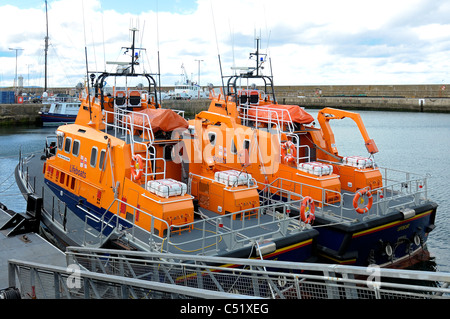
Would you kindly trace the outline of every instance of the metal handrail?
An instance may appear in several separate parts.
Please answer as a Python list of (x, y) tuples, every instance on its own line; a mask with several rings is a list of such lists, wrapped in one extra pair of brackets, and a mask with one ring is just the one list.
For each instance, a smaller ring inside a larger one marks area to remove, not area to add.
[[(64, 267), (11, 259), (8, 263), (9, 282), (12, 287), (20, 287), (21, 297), (35, 299), (70, 299), (74, 298), (89, 299), (133, 299), (142, 298), (146, 299), (176, 297), (211, 299), (253, 299), (257, 297), (190, 287), (185, 287), (171, 283), (166, 283), (106, 274), (82, 269), (75, 264)], [(78, 276), (74, 281), (72, 276)], [(50, 280), (54, 284), (48, 284)]]
[[(412, 180), (396, 181), (394, 183), (371, 190), (374, 199), (373, 202), (372, 209), (367, 212), (367, 217), (371, 217), (385, 215), (389, 213), (391, 209), (402, 207), (407, 207), (411, 205), (417, 205), (421, 199), (420, 195), (425, 194), (424, 200), (426, 200), (427, 188), (427, 177), (417, 178)], [(347, 198), (350, 197), (352, 198), (356, 195), (353, 193), (343, 193), (343, 196)], [(391, 202), (400, 199), (404, 200), (399, 203), (391, 205)], [(342, 210), (351, 210), (351, 209), (343, 207)], [(412, 198), (408, 201), (403, 201), (409, 197)], [(383, 179), (386, 181), (395, 181), (393, 180)], [(373, 209), (373, 208), (375, 208), (375, 213)], [(407, 172), (403, 172), (408, 174)]]
[(184, 255), (149, 252), (92, 249), (84, 247), (67, 247), (68, 263), (79, 265), (84, 269), (95, 269), (106, 274), (156, 281), (169, 282), (177, 285), (194, 287), (216, 291), (238, 292), (265, 298), (328, 298), (355, 299), (413, 298), (446, 299), (450, 298), (450, 273), (383, 268), (373, 265), (368, 267), (299, 262), (291, 262), (268, 260), (206, 256), (195, 254)]
[[(127, 142), (127, 137), (128, 135), (131, 146), (132, 157), (136, 154), (135, 144), (141, 145), (143, 150), (145, 150), (145, 157), (142, 158), (145, 162), (145, 168), (143, 174), (145, 181), (144, 180), (145, 186), (150, 179), (154, 178), (158, 175), (162, 175), (162, 179), (166, 177), (166, 160), (163, 158), (156, 158), (156, 152), (153, 146), (155, 139), (153, 131), (150, 124), (150, 119), (148, 115), (141, 113), (118, 108), (115, 108), (113, 112), (105, 111), (105, 120), (110, 113), (114, 118), (114, 123), (107, 123), (106, 119), (103, 123), (105, 124), (105, 132), (107, 132), (108, 127), (112, 128), (114, 132), (114, 136), (118, 138), (118, 134), (122, 134)], [(157, 161), (163, 161), (163, 168), (162, 172), (155, 172), (152, 168)], [(135, 130), (142, 131), (143, 136), (142, 141), (137, 139), (136, 140)], [(136, 125), (133, 120), (137, 117), (142, 117), (142, 125)], [(147, 141), (143, 140), (147, 137)]]
[[(283, 129), (283, 124), (286, 124), (288, 131), (286, 131), (290, 133), (294, 132), (294, 126), (291, 115), (288, 110), (271, 108), (265, 105), (257, 106), (249, 104), (241, 108), (244, 109), (244, 115), (239, 117), (240, 119), (256, 121), (256, 128), (259, 122), (268, 123), (269, 127), (273, 125), (276, 125), (281, 128), (280, 132), (285, 132)], [(254, 115), (249, 115), (249, 109), (257, 113)], [(260, 115), (258, 114), (262, 112), (268, 112), (267, 116)], [(284, 119), (285, 115), (286, 113), (288, 119)], [(281, 110), (281, 118), (280, 120), (279, 113)]]
[[(295, 146), (297, 155), (295, 159), (296, 161), (296, 165), (298, 166), (303, 159), (306, 163), (311, 161), (311, 150), (309, 145), (300, 145), (300, 142), (299, 135), (294, 133), (289, 133), (285, 134), (291, 139)], [(308, 155), (306, 156), (301, 157), (299, 156), (300, 152), (300, 149), (304, 149), (306, 150)], [(281, 155), (281, 144), (280, 146), (280, 157)]]
[[(341, 198), (336, 202), (341, 203), (342, 201), (342, 194), (339, 192), (304, 183), (279, 177), (274, 180), (269, 184), (258, 182), (259, 186), (263, 187), (263, 190), (267, 188), (274, 189), (277, 193), (272, 193), (272, 197), (278, 193), (284, 192), (289, 195), (288, 199), (296, 196), (303, 199), (304, 195), (303, 194), (303, 187), (311, 188), (322, 191), (322, 201), (313, 200), (321, 205), (318, 206), (334, 206), (339, 207), (335, 204), (326, 202), (325, 197), (325, 193), (329, 193), (334, 194), (337, 198)], [(283, 183), (292, 183), (300, 188), (300, 193), (287, 190), (283, 188)], [(280, 186), (275, 186), (276, 182), (280, 184)]]
[[(93, 218), (88, 214), (86, 214), (85, 219), (85, 233), (88, 233), (95, 237), (98, 237), (100, 241), (100, 246), (104, 244), (105, 237), (104, 236), (104, 230), (108, 227), (112, 227), (113, 231), (119, 229), (120, 220), (124, 221), (126, 224), (130, 224), (131, 227), (126, 230), (130, 231), (132, 241), (135, 240), (135, 229), (137, 228), (149, 235), (149, 244), (145, 243), (143, 245), (148, 245), (156, 241), (164, 243), (164, 241), (167, 239), (154, 233), (154, 220), (164, 223), (168, 231), (166, 237), (170, 236), (170, 225), (164, 220), (152, 215), (149, 213), (143, 210), (117, 198), (115, 198), (111, 203), (105, 210), (104, 214), (99, 218)], [(136, 211), (147, 216), (151, 218), (151, 225), (150, 230), (145, 229), (141, 227), (136, 224)], [(130, 221), (120, 216), (119, 212), (121, 205), (125, 205), (133, 210), (133, 219), (134, 220)], [(88, 221), (89, 220), (100, 224), (100, 230), (98, 235), (93, 234), (89, 232)], [(114, 204), (117, 204), (117, 209), (116, 213), (111, 212), (110, 210)], [(106, 216), (109, 212), (113, 215), (107, 220)], [(121, 231), (125, 231), (125, 229), (121, 229)]]
[[(383, 195), (374, 197), (372, 208), (364, 217), (369, 218), (388, 214), (392, 209), (400, 207), (406, 207), (413, 204), (417, 205), (421, 198), (421, 194), (425, 195), (423, 199), (426, 200), (427, 196), (427, 176), (421, 176), (417, 174), (399, 170), (386, 168), (381, 168), (384, 172), (383, 181), (384, 179), (384, 186), (371, 190), (372, 195)], [(289, 200), (296, 197), (303, 198), (303, 187), (313, 188), (318, 190), (322, 190), (322, 201), (314, 200), (316, 207), (316, 213), (320, 214), (327, 207), (334, 207), (338, 213), (337, 217), (342, 221), (349, 220), (344, 215), (344, 211), (351, 211), (355, 208), (343, 206), (345, 202), (351, 202), (356, 193), (344, 192), (340, 193), (332, 190), (324, 189), (319, 187), (282, 178), (278, 178), (268, 184), (258, 182), (258, 186), (264, 187), (260, 195), (267, 200), (274, 200), (275, 196), (285, 197)], [(299, 187), (300, 191), (296, 192), (290, 191), (283, 188), (283, 182), (292, 183)], [(341, 199), (333, 203), (328, 203), (325, 199), (325, 192), (334, 194)], [(388, 172), (405, 174), (405, 178), (400, 180), (391, 178), (387, 178)], [(391, 202), (400, 199), (404, 200), (400, 203), (395, 203), (391, 206)], [(410, 201), (403, 201), (409, 197), (411, 197)], [(268, 195), (263, 195), (265, 190)], [(275, 186), (278, 182), (280, 186)], [(411, 176), (417, 176), (412, 179)]]
[[(205, 254), (209, 251), (218, 251), (220, 242), (224, 242), (228, 249), (236, 249), (252, 243), (256, 240), (278, 234), (281, 236), (286, 236), (288, 230), (288, 226), (303, 227), (300, 222), (298, 216), (289, 216), (287, 208), (290, 205), (294, 205), (296, 201), (289, 203), (283, 203), (279, 202), (272, 204), (246, 209), (238, 212), (204, 218), (201, 220), (180, 226), (172, 226), (173, 233), (178, 228), (180, 229), (188, 226), (194, 229), (201, 231), (202, 235), (201, 237), (181, 242), (174, 241), (179, 237), (169, 237), (169, 244), (176, 249), (181, 251), (185, 251), (181, 246), (188, 245), (199, 244), (199, 248), (194, 250), (199, 254)], [(252, 236), (243, 235), (241, 232), (258, 228), (265, 228), (264, 234), (259, 233)], [(225, 218), (229, 219), (229, 226), (222, 226)], [(266, 221), (261, 220), (263, 215), (273, 217)], [(250, 213), (252, 216), (247, 222), (245, 217), (246, 213)], [(282, 213), (276, 213), (277, 208), (282, 208)], [(208, 229), (207, 224), (211, 225), (214, 230)], [(274, 230), (270, 230), (268, 226), (275, 226)], [(206, 241), (213, 243), (207, 246)], [(240, 222), (234, 222), (237, 218)]]
[[(85, 232), (99, 239), (100, 247), (105, 241), (104, 230), (108, 227), (118, 230), (120, 224), (119, 220), (123, 220), (125, 223), (130, 224), (130, 228), (126, 230), (131, 236), (131, 240), (138, 241), (135, 237), (135, 229), (139, 229), (149, 235), (149, 243), (144, 243), (140, 239), (138, 244), (145, 245), (146, 250), (152, 249), (156, 244), (160, 245), (157, 251), (170, 251), (169, 246), (182, 251), (181, 246), (198, 243), (202, 243), (200, 249), (201, 253), (205, 253), (207, 249), (218, 250), (218, 245), (224, 236), (229, 236), (229, 242), (232, 248), (243, 246), (263, 237), (267, 237), (276, 234), (285, 235), (289, 225), (298, 227), (302, 227), (297, 216), (289, 216), (287, 209), (288, 205), (295, 206), (300, 201), (293, 201), (288, 203), (280, 202), (248, 209), (225, 215), (220, 215), (181, 225), (169, 225), (167, 221), (154, 216), (145, 211), (119, 199), (115, 198), (100, 218), (93, 218), (88, 214), (86, 214), (85, 221)], [(191, 240), (177, 241), (181, 237), (171, 235), (178, 233), (185, 229), (192, 229), (201, 230), (202, 236)], [(136, 225), (136, 211), (151, 217), (151, 229), (148, 230)], [(251, 237), (245, 236), (240, 233), (244, 230), (248, 230), (263, 227), (274, 226), (274, 230), (265, 232)], [(119, 215), (120, 205), (125, 205), (134, 210), (133, 221), (127, 220)], [(165, 236), (156, 235), (154, 231), (154, 220), (162, 222), (166, 225), (167, 232)], [(100, 224), (100, 230), (97, 236), (89, 231), (88, 221)], [(241, 216), (245, 217), (248, 212), (253, 214), (252, 222), (246, 222), (244, 217), (239, 223), (233, 221)], [(117, 206), (117, 212), (108, 219), (105, 217), (115, 203)], [(229, 218), (230, 222), (230, 227), (220, 227), (223, 218)], [(203, 244), (212, 239), (215, 242), (214, 247)], [(267, 221), (261, 221), (263, 215), (273, 216)], [(212, 225), (215, 230), (213, 235), (207, 224)], [(283, 213), (276, 214), (275, 211), (281, 208)]]

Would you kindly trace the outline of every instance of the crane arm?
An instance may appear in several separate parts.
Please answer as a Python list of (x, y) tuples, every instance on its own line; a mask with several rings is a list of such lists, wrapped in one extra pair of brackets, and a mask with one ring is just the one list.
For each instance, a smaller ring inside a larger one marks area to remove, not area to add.
[(334, 134), (328, 122), (332, 119), (342, 119), (347, 117), (352, 119), (357, 125), (359, 129), (364, 140), (367, 151), (371, 154), (374, 154), (378, 152), (378, 149), (373, 139), (370, 138), (364, 125), (360, 115), (357, 113), (342, 110), (331, 108), (325, 108), (319, 111), (317, 119), (318, 119), (328, 151), (336, 155), (338, 154), (337, 147), (336, 149)]

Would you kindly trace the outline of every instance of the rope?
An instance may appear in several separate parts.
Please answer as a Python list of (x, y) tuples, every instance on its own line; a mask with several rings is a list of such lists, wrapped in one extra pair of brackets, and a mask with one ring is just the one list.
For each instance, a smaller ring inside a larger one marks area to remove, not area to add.
[(10, 183), (12, 184), (5, 189), (1, 191), (0, 192), (1, 193), (5, 192), (6, 191), (12, 187), (12, 186), (16, 184), (15, 183), (13, 180), (13, 183)]
[(331, 153), (330, 153), (322, 148), (316, 144), (306, 135), (304, 136), (311, 142), (313, 146), (321, 151), (334, 158), (340, 162), (341, 160), (341, 158), (337, 157), (337, 156)]
[[(42, 153), (42, 152), (40, 149), (39, 151), (29, 152), (31, 153), (22, 154), (22, 157), (26, 157), (30, 155), (34, 155), (38, 153)], [(14, 154), (16, 155), (2, 156), (1, 155), (0, 160), (2, 159), (6, 159), (13, 158), (18, 156), (18, 154)]]
[(11, 177), (14, 173), (14, 169), (11, 174), (2, 182), (1, 181), (0, 186), (4, 184), (10, 177), (11, 179)]

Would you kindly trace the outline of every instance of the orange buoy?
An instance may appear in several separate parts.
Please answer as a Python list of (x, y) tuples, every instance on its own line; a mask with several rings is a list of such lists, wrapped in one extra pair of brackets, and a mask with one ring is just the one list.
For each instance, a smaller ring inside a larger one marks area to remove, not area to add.
[(286, 141), (288, 142), (284, 142), (281, 146), (281, 154), (284, 162), (287, 163), (293, 162), (297, 156), (297, 151), (295, 145), (292, 141)]
[[(353, 206), (357, 213), (362, 214), (366, 213), (367, 212), (371, 209), (373, 203), (373, 199), (372, 194), (369, 189), (370, 188), (365, 188), (357, 191), (353, 199)], [(360, 200), (362, 205), (364, 202), (363, 197), (365, 194), (368, 198), (368, 203), (367, 205), (363, 207), (359, 207), (358, 203)]]
[(131, 172), (132, 178), (136, 181), (140, 179), (143, 173), (143, 160), (142, 156), (137, 154), (138, 155), (133, 155), (132, 159), (133, 163), (132, 162)]
[(314, 201), (310, 196), (306, 196), (303, 200), (301, 205), (300, 212), (300, 216), (302, 221), (307, 224), (312, 224), (312, 223), (315, 219), (315, 208)]

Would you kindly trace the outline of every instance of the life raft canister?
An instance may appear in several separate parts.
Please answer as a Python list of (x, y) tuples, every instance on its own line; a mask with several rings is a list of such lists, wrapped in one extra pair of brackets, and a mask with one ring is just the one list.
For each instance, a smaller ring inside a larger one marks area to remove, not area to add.
[(140, 179), (143, 173), (143, 159), (141, 155), (137, 154), (135, 155), (133, 155), (132, 160), (131, 174), (133, 179), (136, 181)]
[(314, 201), (310, 196), (306, 196), (302, 201), (301, 207), (300, 210), (300, 216), (302, 221), (307, 224), (312, 224), (315, 219), (315, 208)]
[(296, 157), (297, 157), (297, 151), (295, 145), (292, 141), (287, 141), (281, 144), (281, 153), (283, 160), (285, 163), (289, 163), (294, 162)]
[[(353, 206), (357, 213), (362, 214), (366, 213), (367, 212), (371, 209), (373, 202), (373, 198), (369, 188), (364, 188), (357, 191), (353, 199)], [(368, 203), (367, 205), (363, 207), (359, 207), (359, 204), (364, 204), (364, 200), (363, 196), (366, 195), (368, 199)]]

